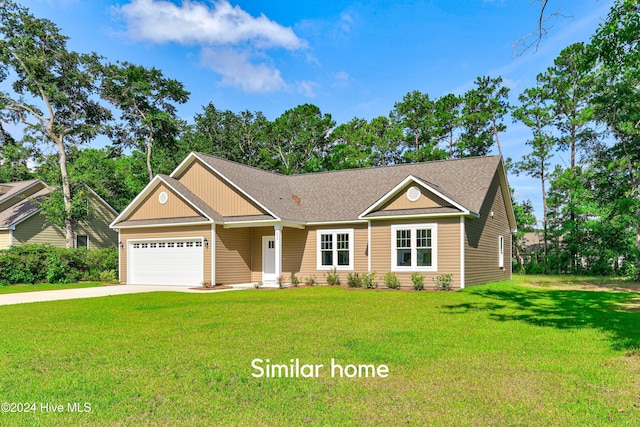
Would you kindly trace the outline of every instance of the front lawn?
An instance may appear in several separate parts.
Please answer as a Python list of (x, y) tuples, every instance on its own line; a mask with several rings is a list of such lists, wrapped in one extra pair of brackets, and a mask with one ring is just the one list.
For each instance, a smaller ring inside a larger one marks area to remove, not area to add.
[[(638, 293), (543, 289), (498, 283), (448, 293), (351, 290), (330, 287), (195, 294), (161, 292), (0, 307), (3, 324), (0, 348), (0, 402), (37, 402), (36, 413), (1, 413), (1, 425), (185, 425), (293, 426), (384, 425), (475, 426), (544, 425), (565, 426), (588, 425), (640, 426), (640, 312), (632, 307)], [(318, 378), (253, 378), (252, 360), (257, 359), (283, 365), (298, 357), (300, 364), (324, 364)], [(389, 366), (388, 377), (362, 378), (331, 377), (331, 358), (343, 366), (365, 364)], [(69, 402), (77, 408), (89, 408), (91, 412), (69, 413)], [(48, 410), (63, 404), (62, 414)]]
[(80, 282), (82, 283), (60, 284), (50, 284), (48, 283), (32, 284), (6, 285), (0, 286), (0, 294), (6, 294), (28, 292), (55, 290), (67, 289), (84, 288), (102, 286), (106, 285), (104, 282)]

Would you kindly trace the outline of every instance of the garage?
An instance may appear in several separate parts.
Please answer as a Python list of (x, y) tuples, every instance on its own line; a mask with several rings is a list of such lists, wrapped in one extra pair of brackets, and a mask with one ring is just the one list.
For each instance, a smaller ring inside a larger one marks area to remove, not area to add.
[(184, 239), (142, 240), (128, 240), (128, 274), (127, 283), (134, 285), (158, 285), (199, 286), (203, 283), (204, 269), (203, 238), (186, 238)]

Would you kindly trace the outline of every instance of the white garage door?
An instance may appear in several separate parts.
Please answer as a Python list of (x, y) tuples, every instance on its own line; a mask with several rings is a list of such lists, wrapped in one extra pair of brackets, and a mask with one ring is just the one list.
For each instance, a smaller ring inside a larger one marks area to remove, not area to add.
[(129, 241), (128, 246), (128, 284), (137, 285), (163, 285), (200, 286), (203, 280), (204, 253), (202, 238), (192, 238), (188, 239), (181, 239), (145, 241)]

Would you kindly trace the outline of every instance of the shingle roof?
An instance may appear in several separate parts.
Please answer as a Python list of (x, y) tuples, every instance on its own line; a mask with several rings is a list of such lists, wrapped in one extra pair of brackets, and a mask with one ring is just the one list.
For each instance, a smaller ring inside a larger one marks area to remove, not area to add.
[[(0, 229), (6, 229), (39, 211), (41, 208), (37, 202), (41, 200), (49, 194), (50, 194), (51, 190), (47, 188), (44, 188), (32, 195), (20, 201), (0, 212)], [(18, 192), (13, 192), (14, 197)]]
[(471, 212), (478, 213), (501, 161), (500, 156), (477, 157), (451, 160), (346, 170), (285, 176), (200, 153), (195, 153), (197, 157), (231, 181), (281, 219), (308, 222), (347, 221), (357, 220), (359, 215), (385, 195), (406, 178), (411, 175), (427, 183), (435, 189), (464, 207)]
[(40, 180), (35, 180), (28, 180), (9, 183), (0, 183), (0, 204), (20, 193)]

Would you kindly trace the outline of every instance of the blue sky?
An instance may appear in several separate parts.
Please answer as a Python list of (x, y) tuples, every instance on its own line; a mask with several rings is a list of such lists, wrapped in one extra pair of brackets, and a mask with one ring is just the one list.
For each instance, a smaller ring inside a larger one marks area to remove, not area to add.
[[(578, 41), (587, 41), (609, 10), (614, 0), (550, 0), (548, 10), (572, 16), (548, 21), (549, 31), (536, 52), (532, 49), (519, 56), (513, 55), (512, 42), (535, 29), (539, 11), (539, 2), (526, 0), (335, 1), (163, 0), (18, 0), (37, 16), (52, 19), (69, 38), (69, 48), (83, 52), (94, 51), (112, 61), (127, 61), (161, 69), (165, 76), (177, 79), (192, 93), (189, 102), (180, 107), (179, 114), (189, 121), (210, 101), (219, 109), (260, 111), (273, 120), (286, 110), (304, 103), (316, 104), (339, 124), (356, 117), (368, 119), (387, 114), (408, 91), (418, 90), (436, 98), (448, 93), (465, 93), (479, 75), (502, 76), (514, 101), (522, 90), (533, 85), (537, 74), (547, 68), (563, 47)], [(504, 155), (517, 161), (527, 150), (528, 130), (508, 120), (508, 130), (500, 137)], [(525, 176), (509, 176), (518, 200), (530, 199), (541, 217), (540, 183)], [(555, 161), (567, 162), (567, 153), (557, 153)]]

